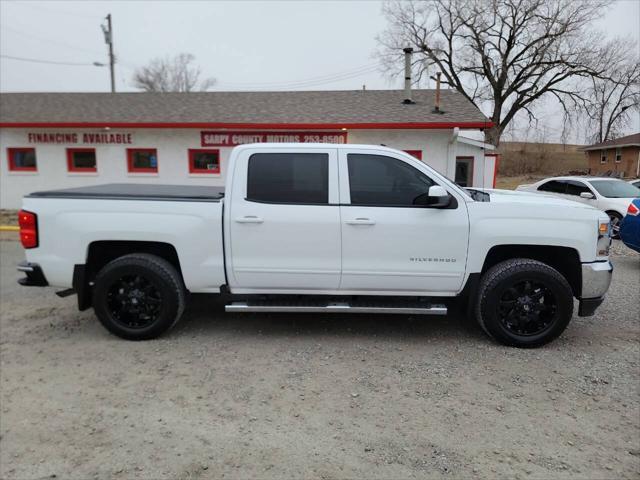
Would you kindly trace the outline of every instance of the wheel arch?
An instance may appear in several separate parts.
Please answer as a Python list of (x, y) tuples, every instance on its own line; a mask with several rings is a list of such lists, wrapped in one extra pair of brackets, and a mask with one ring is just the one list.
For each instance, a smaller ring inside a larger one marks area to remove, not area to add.
[(111, 261), (128, 254), (137, 253), (145, 253), (157, 256), (167, 261), (175, 268), (184, 284), (184, 279), (177, 251), (173, 245), (163, 242), (139, 241), (94, 241), (88, 245), (85, 265), (75, 265), (73, 277), (73, 287), (78, 296), (78, 306), (80, 310), (84, 310), (92, 306), (91, 293), (91, 284), (100, 270)]
[(625, 215), (624, 213), (615, 209), (610, 208), (606, 210), (605, 211), (605, 212), (607, 215), (614, 214), (621, 217), (624, 217)]
[(550, 266), (563, 275), (571, 287), (574, 297), (580, 297), (582, 285), (582, 269), (579, 254), (577, 250), (571, 247), (553, 246), (546, 246), (519, 244), (495, 245), (488, 252), (482, 267), (482, 274), (495, 265), (503, 261), (515, 258), (526, 258), (537, 260)]

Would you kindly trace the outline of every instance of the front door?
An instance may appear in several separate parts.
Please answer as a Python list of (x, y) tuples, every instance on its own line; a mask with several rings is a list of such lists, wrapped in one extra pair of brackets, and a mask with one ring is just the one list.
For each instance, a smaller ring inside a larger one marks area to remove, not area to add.
[(413, 200), (437, 182), (428, 175), (428, 167), (413, 158), (391, 156), (388, 151), (355, 150), (341, 150), (339, 161), (340, 165), (342, 237), (342, 290), (375, 294), (400, 294), (425, 295), (456, 291), (462, 287), (468, 244), (468, 215), (464, 201), (458, 192), (457, 208), (435, 209), (413, 205)]
[(280, 150), (245, 151), (235, 164), (229, 222), (232, 285), (237, 292), (265, 289), (272, 290), (336, 290), (339, 286), (341, 261), (340, 213), (338, 203), (338, 185), (336, 150), (331, 148), (300, 151), (284, 148)]
[(455, 183), (462, 187), (471, 187), (473, 180), (473, 167), (474, 157), (456, 157), (455, 179)]

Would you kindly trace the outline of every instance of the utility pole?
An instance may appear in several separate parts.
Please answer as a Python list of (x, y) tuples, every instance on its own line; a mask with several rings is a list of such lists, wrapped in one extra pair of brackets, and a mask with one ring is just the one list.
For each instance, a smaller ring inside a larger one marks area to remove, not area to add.
[(109, 63), (110, 69), (111, 91), (113, 93), (115, 93), (115, 59), (113, 51), (113, 35), (111, 14), (106, 15), (107, 25), (102, 24), (101, 27), (103, 31), (105, 39), (105, 43), (109, 45)]

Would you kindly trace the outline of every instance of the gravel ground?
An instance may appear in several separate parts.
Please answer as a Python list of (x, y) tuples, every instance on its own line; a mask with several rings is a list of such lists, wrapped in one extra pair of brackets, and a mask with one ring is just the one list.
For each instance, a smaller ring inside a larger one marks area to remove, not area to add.
[(563, 336), (552, 344), (534, 351), (500, 347), (456, 318), (414, 318), (403, 316), (226, 315), (207, 298), (196, 298), (183, 321), (170, 334), (158, 340), (138, 343), (126, 342), (108, 334), (89, 312), (76, 312), (75, 297), (59, 299), (52, 290), (16, 286), (14, 266), (24, 256), (17, 242), (1, 241), (1, 359), (0, 477), (4, 479), (47, 478), (413, 478), (640, 478), (640, 257), (616, 244), (614, 281), (607, 299), (594, 318), (575, 318)]

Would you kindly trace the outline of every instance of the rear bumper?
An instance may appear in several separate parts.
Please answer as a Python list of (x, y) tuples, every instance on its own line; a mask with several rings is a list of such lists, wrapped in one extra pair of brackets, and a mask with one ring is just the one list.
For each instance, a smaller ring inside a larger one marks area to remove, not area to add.
[(17, 270), (26, 274), (26, 276), (18, 280), (18, 283), (24, 286), (34, 286), (43, 287), (49, 285), (47, 280), (41, 268), (38, 264), (25, 261), (21, 261), (17, 266)]
[(579, 300), (579, 307), (578, 316), (592, 316), (603, 301), (612, 279), (613, 266), (609, 260), (604, 262), (595, 262), (582, 264), (582, 282), (581, 297)]

